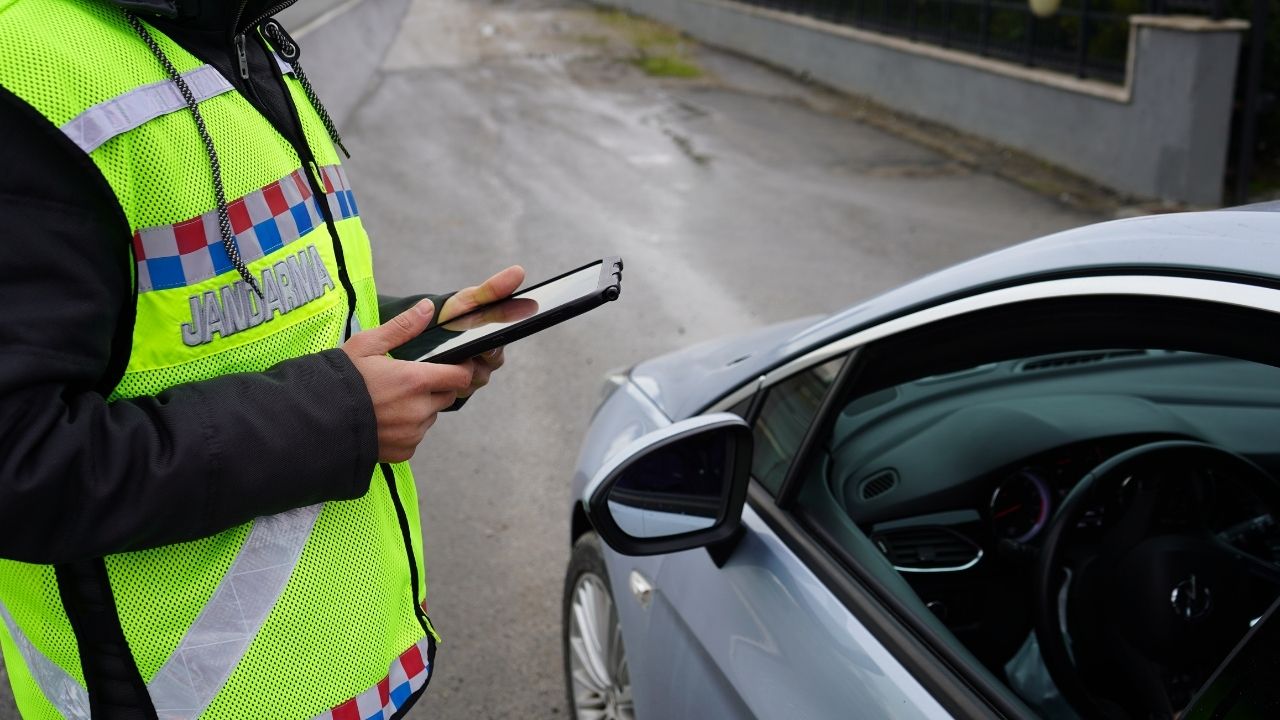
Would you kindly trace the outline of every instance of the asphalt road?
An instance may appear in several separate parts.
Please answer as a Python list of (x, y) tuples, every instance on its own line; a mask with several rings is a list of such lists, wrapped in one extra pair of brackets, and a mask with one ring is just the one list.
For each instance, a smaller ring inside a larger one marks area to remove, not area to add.
[[(416, 0), (358, 113), (344, 127), (351, 176), (372, 238), (381, 292), (445, 291), (478, 281), (509, 263), (523, 263), (534, 281), (610, 253), (626, 258), (622, 300), (508, 349), (508, 367), (460, 413), (440, 419), (413, 460), (421, 493), (432, 617), (445, 637), (431, 689), (411, 715), (414, 719), (554, 718), (566, 715), (560, 644), (561, 585), (568, 552), (569, 478), (604, 372), (691, 343), (798, 316), (831, 311), (946, 265), (1016, 242), (1093, 220), (1002, 180), (972, 171), (840, 113), (838, 99), (739, 58), (698, 50), (695, 58), (712, 79), (677, 81), (648, 78), (599, 42), (611, 23), (583, 5)], [(0, 720), (16, 718), (2, 697)]]

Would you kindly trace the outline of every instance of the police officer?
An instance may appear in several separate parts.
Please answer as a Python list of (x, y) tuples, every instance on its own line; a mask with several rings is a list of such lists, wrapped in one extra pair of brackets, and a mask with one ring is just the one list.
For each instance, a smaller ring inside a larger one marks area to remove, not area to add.
[(424, 690), (433, 668), (436, 634), (428, 618), (416, 492), (406, 461), (441, 411), (486, 383), (502, 352), (452, 367), (400, 362), (384, 355), (431, 323), (509, 294), (524, 280), (517, 266), (454, 295), (398, 302), (378, 297), (357, 196), (339, 156), (342, 139), (306, 79), (299, 46), (270, 16), (292, 3), (285, 0), (0, 0), (0, 395), (0, 643), (19, 709), (28, 718), (399, 718)]

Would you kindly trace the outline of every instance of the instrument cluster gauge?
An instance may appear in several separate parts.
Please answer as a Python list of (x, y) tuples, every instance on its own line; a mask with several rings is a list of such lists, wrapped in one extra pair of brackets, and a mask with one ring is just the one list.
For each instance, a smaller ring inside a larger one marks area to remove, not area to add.
[(1041, 475), (1032, 470), (1024, 469), (1012, 475), (1000, 484), (992, 496), (990, 507), (990, 517), (996, 537), (1024, 543), (1035, 537), (1048, 522), (1051, 502), (1048, 485)]

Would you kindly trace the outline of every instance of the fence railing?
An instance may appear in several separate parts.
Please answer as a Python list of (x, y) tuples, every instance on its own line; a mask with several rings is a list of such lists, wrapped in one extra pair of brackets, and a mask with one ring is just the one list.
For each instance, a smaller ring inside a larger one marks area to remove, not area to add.
[(1218, 16), (1224, 11), (1224, 0), (1063, 0), (1051, 17), (1040, 18), (1031, 12), (1027, 0), (743, 0), (748, 3), (858, 27), (1031, 66), (1040, 67), (1119, 84), (1124, 82), (1128, 50), (1129, 14), (1188, 12)]
[(1268, 5), (1276, 0), (1062, 0), (1050, 17), (1036, 17), (1026, 0), (740, 0), (747, 3), (1012, 62), (1071, 74), (1077, 77), (1117, 84), (1125, 83), (1129, 48), (1129, 17), (1134, 14), (1196, 14), (1218, 19), (1231, 15), (1252, 21), (1251, 32), (1246, 36), (1234, 108), (1232, 154), (1229, 170), (1232, 197), (1242, 203), (1249, 195), (1256, 157), (1273, 165), (1280, 162), (1280, 131), (1259, 132), (1259, 118), (1280, 116), (1277, 106), (1280, 78), (1265, 79), (1264, 45), (1280, 46), (1275, 38), (1268, 40)]

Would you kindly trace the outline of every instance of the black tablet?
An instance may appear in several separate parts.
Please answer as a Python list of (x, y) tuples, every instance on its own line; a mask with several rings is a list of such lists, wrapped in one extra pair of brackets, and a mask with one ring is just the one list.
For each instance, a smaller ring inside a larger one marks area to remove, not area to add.
[(493, 348), (505, 345), (586, 312), (620, 296), (623, 263), (619, 257), (608, 257), (520, 291), (501, 301), (481, 307), (428, 330), (391, 352), (392, 358), (448, 364), (461, 362)]

